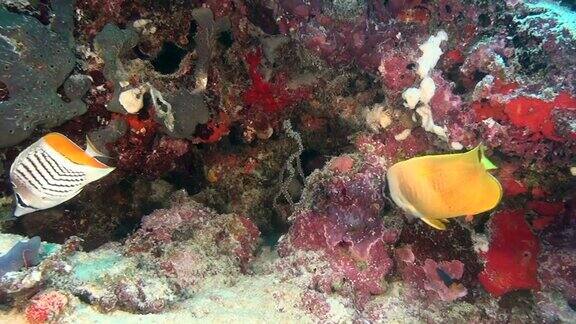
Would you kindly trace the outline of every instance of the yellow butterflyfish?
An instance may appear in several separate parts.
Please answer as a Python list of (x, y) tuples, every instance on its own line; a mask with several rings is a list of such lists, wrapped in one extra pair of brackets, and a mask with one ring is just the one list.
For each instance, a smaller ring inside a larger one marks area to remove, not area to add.
[(414, 158), (394, 164), (387, 172), (387, 178), (391, 197), (395, 204), (408, 213), (419, 218), (429, 225), (442, 231), (446, 228), (445, 224), (449, 218), (479, 214), (492, 209), (497, 206), (502, 197), (503, 191), (500, 182), (487, 170), (496, 168), (484, 155), (483, 150), (480, 145), (468, 152), (463, 153), (425, 156)]

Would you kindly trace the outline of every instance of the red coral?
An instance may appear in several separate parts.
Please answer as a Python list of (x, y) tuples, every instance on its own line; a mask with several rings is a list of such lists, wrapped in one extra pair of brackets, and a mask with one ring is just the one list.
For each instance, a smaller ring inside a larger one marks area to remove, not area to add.
[(502, 181), (502, 186), (504, 190), (505, 195), (510, 197), (515, 196), (526, 193), (527, 189), (525, 185), (520, 181), (516, 179), (511, 178), (507, 178)]
[(388, 1), (386, 5), (386, 9), (394, 16), (398, 15), (399, 14), (404, 11), (412, 9), (418, 6), (421, 2), (421, 0), (390, 0), (392, 1)]
[(509, 197), (511, 197), (526, 193), (528, 190), (527, 186), (521, 181), (515, 178), (514, 173), (518, 170), (519, 166), (512, 164), (503, 164), (500, 168), (498, 175), (500, 181), (504, 190), (504, 194)]
[(576, 110), (576, 98), (572, 98), (568, 93), (561, 93), (552, 101), (545, 101), (537, 98), (529, 97), (518, 97), (511, 100), (506, 104), (505, 111), (513, 124), (518, 127), (525, 127), (535, 134), (538, 138), (542, 137), (556, 141), (564, 140), (556, 134), (555, 125), (552, 115), (552, 110), (557, 109)]
[(533, 225), (535, 229), (541, 230), (549, 226), (556, 218), (559, 215), (563, 212), (564, 208), (564, 204), (561, 202), (532, 201), (531, 201), (527, 203), (529, 209), (533, 210), (535, 212), (540, 216), (532, 221), (532, 225)]
[[(215, 143), (219, 141), (223, 137), (229, 134), (230, 130), (230, 119), (226, 113), (221, 112), (218, 117), (218, 119), (211, 119), (207, 124), (203, 125), (199, 125), (196, 131), (197, 137), (192, 141), (195, 143)], [(200, 128), (200, 131), (197, 130)]]
[(511, 291), (521, 289), (539, 289), (540, 285), (537, 278), (537, 258), (540, 251), (539, 239), (533, 234), (524, 218), (524, 210), (506, 210), (498, 213), (492, 217), (490, 227), (492, 232), (489, 250), (484, 256), (486, 262), (484, 270), (479, 274), (478, 278), (485, 289), (494, 296), (500, 296)]
[(32, 324), (48, 323), (56, 320), (57, 318), (62, 312), (68, 302), (67, 296), (57, 291), (51, 291), (36, 295), (25, 309), (25, 315), (28, 322)]
[[(532, 134), (533, 139), (538, 140), (544, 138), (555, 141), (564, 141), (565, 139), (559, 136), (556, 131), (556, 123), (552, 111), (561, 110), (576, 111), (576, 98), (572, 97), (567, 93), (560, 93), (553, 101), (546, 101), (538, 98), (526, 96), (520, 96), (513, 98), (506, 102), (500, 102), (495, 99), (486, 99), (472, 104), (477, 120), (480, 121), (491, 118), (501, 122), (508, 122), (516, 127), (528, 129)], [(510, 84), (495, 83), (494, 88), (491, 90), (496, 94), (504, 94), (513, 91), (518, 86), (514, 83)]]
[(406, 9), (400, 12), (396, 17), (397, 20), (404, 23), (418, 23), (424, 25), (428, 23), (431, 17), (429, 9), (419, 6), (414, 8)]
[(555, 129), (554, 124), (551, 118), (551, 112), (554, 106), (550, 103), (537, 98), (527, 97), (517, 97), (506, 103), (504, 110), (514, 125), (520, 127), (526, 127), (537, 137), (543, 136), (553, 140), (561, 140), (555, 134)]
[(267, 114), (278, 113), (308, 97), (307, 91), (301, 89), (293, 90), (289, 90), (286, 85), (285, 77), (281, 75), (277, 77), (275, 81), (271, 83), (265, 80), (259, 69), (262, 58), (262, 51), (260, 49), (248, 53), (245, 58), (249, 68), (249, 73), (252, 84), (243, 97), (244, 102), (250, 109), (259, 111)]
[(146, 156), (141, 166), (143, 174), (156, 178), (176, 167), (176, 160), (188, 152), (189, 148), (189, 142), (182, 139), (171, 138), (167, 136), (162, 136), (152, 147), (151, 151)]
[(182, 139), (171, 138), (167, 136), (159, 136), (157, 133), (159, 126), (151, 115), (147, 117), (136, 115), (116, 115), (112, 118), (118, 118), (122, 119), (127, 123), (129, 130), (126, 134), (117, 141), (107, 146), (108, 150), (117, 156), (117, 163), (116, 167), (121, 170), (132, 172), (137, 172), (155, 178), (175, 168), (177, 159), (181, 157), (189, 151), (189, 142)]
[(492, 100), (483, 99), (483, 100), (472, 103), (472, 108), (474, 111), (476, 116), (476, 120), (480, 122), (486, 119), (491, 118), (498, 121), (504, 121), (508, 120), (507, 116), (504, 112), (504, 105), (500, 103), (491, 101)]

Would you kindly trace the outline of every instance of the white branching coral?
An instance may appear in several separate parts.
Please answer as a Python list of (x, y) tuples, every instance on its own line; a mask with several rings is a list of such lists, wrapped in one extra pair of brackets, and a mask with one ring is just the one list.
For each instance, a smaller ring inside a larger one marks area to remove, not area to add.
[(448, 140), (445, 128), (437, 125), (434, 122), (432, 112), (429, 103), (434, 95), (436, 88), (434, 81), (429, 75), (431, 70), (434, 68), (443, 52), (440, 46), (443, 41), (447, 41), (449, 35), (444, 31), (439, 31), (435, 36), (431, 36), (426, 42), (419, 47), (422, 52), (422, 56), (417, 60), (418, 66), (417, 72), (421, 79), (419, 88), (412, 87), (405, 90), (402, 96), (405, 102), (405, 106), (410, 109), (414, 109), (421, 119), (421, 126), (427, 131), (435, 134), (444, 140)]
[(435, 67), (440, 58), (443, 53), (440, 47), (441, 43), (448, 40), (448, 36), (445, 31), (441, 30), (435, 36), (431, 36), (426, 42), (419, 47), (422, 52), (422, 56), (417, 60), (418, 68), (417, 72), (422, 79), (429, 75), (430, 71)]

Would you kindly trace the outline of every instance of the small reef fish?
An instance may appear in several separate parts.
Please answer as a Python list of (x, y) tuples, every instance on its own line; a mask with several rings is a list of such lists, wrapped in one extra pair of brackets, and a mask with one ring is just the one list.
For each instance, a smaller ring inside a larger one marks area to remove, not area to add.
[(439, 267), (435, 269), (437, 274), (444, 284), (450, 290), (452, 294), (461, 295), (462, 297), (466, 295), (467, 291), (465, 287), (460, 283), (459, 283), (452, 278), (449, 274), (440, 268)]
[(109, 174), (115, 169), (99, 161), (94, 154), (96, 150), (88, 143), (88, 147), (85, 151), (65, 136), (58, 133), (49, 133), (31, 145), (19, 154), (12, 165), (10, 171), (10, 179), (14, 190), (16, 205), (14, 213), (16, 217), (36, 211), (50, 208), (58, 205), (76, 196), (87, 184), (97, 180)]
[(437, 269), (436, 267), (436, 271), (439, 277), (444, 283), (445, 285), (449, 287), (453, 284), (455, 283), (454, 279), (447, 273), (445, 271), (438, 267)]
[(484, 156), (483, 150), (480, 145), (468, 152), (464, 153), (424, 156), (414, 158), (394, 164), (387, 172), (387, 179), (391, 197), (395, 204), (408, 213), (419, 218), (429, 225), (443, 231), (448, 218), (474, 215), (492, 209), (500, 202), (503, 192), (501, 185), (495, 177), (490, 174), (488, 170), (497, 168)]

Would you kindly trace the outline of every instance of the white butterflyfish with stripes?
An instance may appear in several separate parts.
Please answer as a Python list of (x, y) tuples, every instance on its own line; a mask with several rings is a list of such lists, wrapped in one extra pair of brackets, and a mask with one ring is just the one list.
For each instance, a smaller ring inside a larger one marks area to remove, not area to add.
[(37, 211), (54, 207), (73, 198), (80, 193), (86, 185), (102, 178), (115, 169), (99, 161), (96, 157), (97, 151), (88, 143), (88, 147), (85, 151), (65, 136), (59, 133), (49, 133), (28, 147), (19, 154), (12, 165), (10, 171), (10, 178), (14, 191), (16, 206), (14, 213), (16, 217)]

